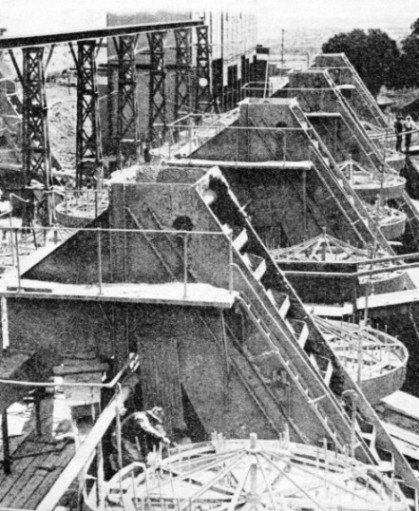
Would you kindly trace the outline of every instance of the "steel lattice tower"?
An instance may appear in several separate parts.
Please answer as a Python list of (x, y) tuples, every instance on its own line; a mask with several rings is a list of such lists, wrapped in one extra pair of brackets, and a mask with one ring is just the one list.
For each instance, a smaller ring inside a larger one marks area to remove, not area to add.
[[(164, 44), (165, 32), (153, 32), (147, 34), (150, 50), (150, 73), (149, 96), (149, 114), (148, 135), (151, 142), (155, 141), (158, 137), (159, 132), (165, 131), (166, 125), (166, 106), (165, 83), (164, 52)], [(161, 126), (156, 126), (157, 123)]]
[[(46, 193), (45, 198), (37, 205), (45, 223), (49, 224), (51, 220), (50, 216), (51, 210), (49, 193), (51, 185), (51, 160), (47, 118), (47, 106), (45, 92), (45, 77), (43, 60), (44, 46), (23, 48), (23, 67), (22, 76), (23, 94), (22, 117), (22, 139), (24, 186), (30, 186), (32, 179), (40, 180), (44, 186)], [(24, 193), (27, 199), (33, 200), (32, 193)]]
[(176, 64), (175, 87), (175, 97), (174, 118), (177, 119), (182, 116), (190, 113), (191, 108), (190, 99), (190, 84), (191, 62), (191, 29), (178, 29), (174, 31), (176, 43)]
[(94, 182), (98, 171), (102, 172), (102, 155), (100, 123), (96, 74), (95, 51), (96, 43), (93, 39), (88, 41), (78, 41), (77, 68), (77, 123), (76, 146), (76, 187), (91, 186)]
[(196, 27), (197, 41), (197, 61), (196, 65), (197, 69), (197, 85), (196, 102), (195, 106), (197, 111), (202, 112), (208, 112), (211, 108), (211, 95), (210, 72), (210, 49), (208, 37), (208, 26), (201, 26)]
[(116, 141), (115, 146), (117, 150), (122, 152), (124, 156), (136, 156), (139, 135), (138, 130), (138, 107), (136, 93), (136, 83), (137, 85), (135, 62), (135, 48), (137, 36), (122, 36), (118, 39), (114, 39), (118, 57), (118, 111)]

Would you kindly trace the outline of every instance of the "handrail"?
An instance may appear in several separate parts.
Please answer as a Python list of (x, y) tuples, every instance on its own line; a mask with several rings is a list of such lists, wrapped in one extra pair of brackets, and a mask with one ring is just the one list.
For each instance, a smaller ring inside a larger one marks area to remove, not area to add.
[[(238, 270), (241, 276), (247, 284), (247, 288), (250, 289), (262, 306), (264, 311), (267, 313), (272, 321), (288, 341), (289, 334), (285, 332), (283, 327), (279, 324), (272, 314), (268, 309), (258, 294), (253, 287), (253, 286), (249, 281), (241, 268), (235, 263), (230, 264)], [(292, 351), (297, 352), (297, 348), (293, 343), (289, 343), (289, 346), (294, 350)], [(302, 360), (305, 366), (312, 367), (303, 358)], [(329, 399), (332, 399), (330, 391)], [(239, 296), (239, 300), (241, 298), (243, 301), (243, 298)]]
[[(361, 214), (361, 212), (367, 215), (367, 219), (370, 216), (362, 203), (354, 191), (350, 186), (344, 175), (340, 170), (338, 165), (318, 134), (316, 130), (313, 130), (313, 134), (324, 152), (327, 154), (327, 157), (334, 167), (334, 170), (342, 175), (343, 185), (340, 185), (338, 178), (334, 173), (328, 173), (328, 174), (343, 193), (348, 195), (353, 198), (357, 205), (358, 212), (359, 217), (357, 221), (361, 221), (365, 226), (366, 230), (374, 234), (387, 249), (388, 243), (377, 226), (376, 228), (375, 222), (372, 222), (372, 231), (370, 225), (366, 223)], [(339, 209), (342, 211), (345, 217), (353, 227), (358, 234), (361, 240), (365, 243), (364, 238), (339, 201), (337, 201)], [(327, 169), (328, 167), (321, 152), (312, 143), (312, 149), (323, 166)], [(297, 110), (299, 114), (305, 116), (299, 105), (295, 105), (291, 108), (298, 121), (298, 117), (295, 112)], [(321, 172), (318, 172), (318, 174), (330, 193), (333, 193)]]
[[(351, 273), (347, 272), (328, 272), (314, 271), (292, 270), (282, 270), (285, 275), (301, 275), (321, 277), (328, 278), (356, 278), (366, 276), (374, 275), (384, 273), (390, 273), (408, 269), (413, 268), (419, 267), (419, 262), (414, 263), (402, 265), (391, 267), (380, 268), (376, 269), (360, 271)], [(277, 264), (281, 265), (281, 261), (277, 261)]]
[[(31, 228), (41, 231), (55, 231), (59, 232), (61, 231), (78, 233), (79, 232), (97, 232), (99, 231), (103, 233), (109, 232), (116, 233), (136, 233), (157, 234), (162, 233), (184, 235), (182, 234), (195, 235), (225, 235), (225, 233), (221, 231), (201, 231), (191, 230), (193, 231), (170, 229), (164, 229), (160, 230), (154, 229), (134, 229), (91, 227), (72, 227), (56, 226), (56, 225), (48, 227), (37, 225)], [(0, 226), (0, 231), (24, 231), (25, 227), (20, 227)]]
[(139, 363), (139, 356), (137, 355), (132, 359), (128, 360), (120, 370), (110, 382), (106, 383), (80, 382), (73, 382), (69, 383), (63, 382), (43, 382), (15, 380), (0, 378), (0, 384), (12, 385), (12, 386), (35, 387), (43, 388), (56, 387), (82, 387), (95, 388), (112, 389), (117, 385), (124, 372), (132, 365), (136, 368), (131, 368), (131, 372), (134, 373)]
[[(321, 412), (313, 403), (308, 394), (311, 388), (307, 387), (307, 393), (299, 380), (298, 375), (295, 375), (291, 369), (290, 365), (283, 356), (274, 342), (270, 339), (268, 334), (257, 321), (256, 317), (245, 300), (239, 295), (239, 300), (244, 304), (247, 311), (254, 324), (262, 334), (275, 349), (275, 353), (278, 357), (280, 362), (287, 372), (296, 386), (300, 389), (300, 391), (306, 398), (307, 402), (318, 418), (323, 425), (324, 429), (328, 432), (329, 436), (334, 440), (336, 446), (344, 452), (344, 446), (338, 437), (337, 431), (331, 428), (328, 423), (327, 417), (323, 417)], [(321, 397), (330, 397), (330, 391)]]

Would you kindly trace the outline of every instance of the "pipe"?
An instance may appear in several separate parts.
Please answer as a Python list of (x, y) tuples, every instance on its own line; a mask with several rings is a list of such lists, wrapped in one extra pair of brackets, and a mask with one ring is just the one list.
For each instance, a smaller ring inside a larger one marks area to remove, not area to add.
[(204, 167), (210, 167), (217, 166), (229, 168), (260, 169), (266, 168), (268, 169), (310, 170), (313, 168), (313, 164), (309, 161), (283, 162), (274, 161), (256, 162), (238, 162), (218, 160), (211, 160), (189, 159), (167, 160), (164, 162), (170, 166)]
[[(404, 270), (419, 267), (419, 262), (416, 263), (396, 266), (389, 268), (382, 268), (370, 270), (354, 272), (353, 273), (343, 272), (331, 272), (309, 271), (295, 271), (280, 270), (286, 275), (292, 275), (299, 276), (297, 275), (316, 276), (320, 276), (326, 278), (354, 278), (373, 275), (383, 273), (389, 273), (395, 271)], [(277, 260), (276, 263), (280, 268), (280, 262), (279, 264)]]
[(13, 385), (17, 386), (38, 387), (42, 388), (51, 387), (78, 387), (101, 388), (112, 389), (118, 382), (122, 375), (132, 362), (136, 363), (138, 360), (138, 356), (137, 356), (130, 360), (124, 365), (111, 382), (107, 383), (91, 383), (87, 382), (79, 383), (66, 383), (44, 382), (24, 381), (5, 379), (0, 379), (0, 384)]

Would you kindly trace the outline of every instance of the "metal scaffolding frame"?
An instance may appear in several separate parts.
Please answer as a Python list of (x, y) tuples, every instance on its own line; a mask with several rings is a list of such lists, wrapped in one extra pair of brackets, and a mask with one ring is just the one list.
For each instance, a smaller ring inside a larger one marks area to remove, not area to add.
[(23, 146), (23, 170), (25, 178), (25, 185), (29, 186), (33, 178), (41, 178), (44, 185), (47, 189), (51, 184), (51, 172), (50, 149), (48, 136), (47, 113), (47, 108), (45, 90), (45, 77), (43, 59), (44, 47), (23, 48), (23, 70), (22, 77), (23, 93), (22, 116)]
[(166, 32), (155, 32), (147, 33), (147, 35), (150, 51), (150, 71), (149, 94), (149, 106), (148, 135), (149, 141), (152, 143), (158, 140), (160, 134), (165, 132), (167, 122), (166, 117), (165, 71), (164, 64), (164, 41)]
[(137, 81), (135, 63), (135, 46), (139, 36), (120, 36), (118, 41), (115, 37), (114, 42), (118, 57), (118, 106), (117, 129), (115, 140), (115, 147), (118, 152), (121, 152), (124, 157), (129, 157), (136, 156), (139, 137), (138, 122), (138, 104), (136, 94), (136, 89)]
[(191, 110), (191, 98), (190, 94), (191, 86), (190, 82), (191, 74), (191, 29), (187, 28), (181, 28), (174, 31), (176, 43), (176, 64), (175, 87), (175, 95), (174, 118), (177, 119), (182, 116), (187, 115)]
[(212, 105), (211, 90), (210, 55), (210, 48), (208, 36), (208, 26), (205, 25), (196, 27), (197, 43), (196, 61), (197, 85), (197, 89), (195, 107), (198, 112), (206, 112), (210, 111)]
[(77, 74), (77, 122), (76, 145), (76, 187), (91, 186), (102, 171), (102, 151), (100, 123), (98, 95), (96, 79), (96, 61), (95, 56), (96, 44), (96, 40), (82, 40), (77, 42), (78, 51), (77, 58), (72, 50), (76, 64)]
[[(38, 200), (37, 207), (44, 223), (48, 225), (51, 223), (50, 191), (51, 183), (51, 156), (48, 132), (46, 95), (45, 94), (45, 74), (43, 58), (44, 54), (44, 47), (27, 47), (22, 50), (23, 58), (23, 65), (22, 74), (18, 73), (23, 87), (22, 122), (22, 141), (23, 163), (24, 186), (29, 187), (33, 178), (43, 183), (45, 193), (42, 199)], [(31, 191), (27, 190), (21, 194), (32, 203), (36, 199)], [(24, 218), (25, 223), (29, 224), (32, 218)], [(28, 211), (33, 206), (27, 205)], [(29, 216), (33, 216), (32, 212)]]

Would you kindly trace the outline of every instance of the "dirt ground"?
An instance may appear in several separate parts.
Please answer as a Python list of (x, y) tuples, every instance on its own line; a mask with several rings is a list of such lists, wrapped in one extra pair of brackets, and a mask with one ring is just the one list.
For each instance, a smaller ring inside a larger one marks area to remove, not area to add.
[(61, 85), (54, 83), (48, 83), (46, 90), (48, 108), (49, 130), (51, 148), (52, 152), (64, 170), (75, 170), (76, 137), (76, 87), (72, 86)]

